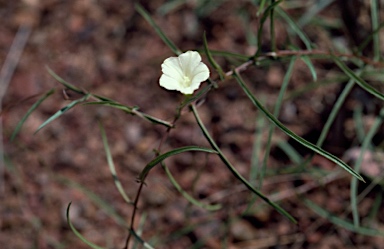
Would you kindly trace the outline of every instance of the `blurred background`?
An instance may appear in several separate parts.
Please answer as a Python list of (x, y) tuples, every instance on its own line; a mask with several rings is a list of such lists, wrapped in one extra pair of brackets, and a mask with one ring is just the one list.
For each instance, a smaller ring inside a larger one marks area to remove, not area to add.
[[(88, 248), (69, 228), (65, 215), (67, 206), (71, 202), (71, 221), (84, 237), (104, 248), (123, 248), (128, 231), (115, 221), (122, 217), (129, 222), (133, 207), (126, 204), (117, 191), (107, 163), (98, 123), (100, 119), (105, 128), (118, 175), (127, 194), (133, 199), (139, 186), (136, 180), (142, 169), (154, 156), (153, 152), (166, 132), (165, 128), (108, 107), (78, 105), (34, 135), (35, 130), (53, 114), (79, 96), (71, 92), (63, 93), (64, 88), (47, 72), (46, 65), (67, 81), (84, 90), (113, 99), (164, 120), (171, 121), (182, 98), (181, 93), (165, 90), (158, 85), (163, 60), (173, 55), (146, 20), (135, 10), (134, 1), (112, 0), (88, 0), (72, 1), (50, 0), (26, 0), (12, 1), (0, 0), (0, 53), (2, 110), (1, 114), (4, 154), (0, 193), (0, 247), (5, 249), (28, 248)], [(384, 241), (382, 186), (373, 184), (358, 206), (364, 230), (351, 228), (350, 197), (351, 176), (321, 156), (314, 156), (306, 168), (299, 167), (312, 153), (290, 140), (285, 134), (275, 131), (262, 190), (298, 220), (297, 226), (253, 196), (227, 169), (217, 157), (200, 153), (185, 153), (165, 160), (182, 189), (206, 203), (222, 203), (223, 209), (211, 212), (192, 205), (174, 188), (161, 168), (156, 166), (148, 177), (140, 200), (136, 226), (142, 227), (142, 238), (156, 248), (382, 248)], [(257, 50), (257, 32), (260, 22), (259, 1), (152, 0), (140, 2), (164, 32), (182, 51), (203, 49), (203, 34), (205, 30), (210, 49), (234, 53), (240, 56), (214, 56), (226, 72), (241, 64)], [(227, 80), (207, 95), (199, 107), (199, 113), (214, 139), (235, 166), (247, 179), (255, 180), (255, 166), (263, 160), (270, 125), (251, 103), (235, 80)], [(278, 6), (290, 16), (318, 50), (352, 54), (371, 32), (372, 4), (376, 4), (380, 20), (382, 1), (316, 1), (292, 0), (283, 2)], [(330, 59), (312, 60), (317, 80), (304, 60), (296, 60), (279, 119), (294, 132), (312, 142), (316, 142), (334, 104), (348, 79)], [(361, 141), (382, 107), (382, 102), (355, 86), (341, 109), (322, 147), (352, 164), (358, 159)], [(289, 65), (289, 57), (284, 57), (249, 67), (242, 76), (258, 99), (272, 111)], [(162, 151), (189, 145), (209, 146), (191, 114), (186, 110), (163, 145)], [(364, 191), (372, 178), (384, 176), (381, 146), (383, 135), (381, 127), (372, 141), (374, 149), (365, 155), (361, 170), (367, 177), (368, 184), (358, 186), (359, 193)], [(307, 50), (306, 46), (292, 29), (292, 25), (278, 12), (275, 21), (276, 46), (280, 50)], [(18, 123), (37, 99), (52, 88), (56, 91), (34, 111), (24, 124), (19, 135), (11, 142), (10, 137)], [(372, 73), (363, 76), (382, 93), (383, 65), (371, 63)], [(268, 20), (264, 25), (262, 44), (263, 52), (271, 52), (270, 25)], [(372, 62), (375, 55), (372, 42), (368, 42), (362, 54)], [(211, 77), (218, 80), (218, 75), (211, 69)], [(350, 68), (355, 69), (357, 64), (351, 63)], [(206, 56), (202, 53), (203, 59), (208, 65)]]

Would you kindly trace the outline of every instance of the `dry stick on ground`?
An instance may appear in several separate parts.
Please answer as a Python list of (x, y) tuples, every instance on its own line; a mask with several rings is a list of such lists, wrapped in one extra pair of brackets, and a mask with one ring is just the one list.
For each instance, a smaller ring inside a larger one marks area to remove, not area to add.
[(20, 26), (16, 34), (8, 54), (6, 58), (3, 66), (0, 72), (0, 196), (2, 196), (4, 192), (4, 188), (5, 188), (3, 179), (4, 175), (4, 151), (2, 125), (2, 101), (4, 96), (6, 92), (10, 81), (12, 77), (17, 66), (32, 29), (28, 26)]

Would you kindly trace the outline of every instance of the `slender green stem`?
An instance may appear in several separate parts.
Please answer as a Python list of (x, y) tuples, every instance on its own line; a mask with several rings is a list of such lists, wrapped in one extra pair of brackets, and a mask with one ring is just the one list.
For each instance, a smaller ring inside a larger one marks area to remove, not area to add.
[[(379, 19), (378, 14), (379, 10), (377, 0), (371, 0), (371, 14), (372, 30), (374, 30), (378, 29), (379, 25)], [(379, 33), (374, 33), (373, 36), (373, 51), (374, 61), (379, 61), (380, 57), (380, 38)]]
[[(296, 57), (292, 57), (286, 73), (278, 96), (273, 115), (278, 116), (281, 108), (284, 95), (288, 86), (288, 84), (292, 75), (293, 69), (296, 59)], [(263, 166), (260, 177), (259, 188), (261, 188), (263, 179), (265, 174), (268, 162), (271, 146), (272, 137), (275, 127), (275, 126), (271, 125), (268, 133), (268, 137), (266, 149), (263, 161)]]
[[(271, 51), (276, 52), (277, 50), (276, 46), (275, 33), (275, 29), (274, 20), (275, 22), (274, 13), (274, 8), (272, 8), (270, 12), (270, 31), (271, 47)], [(271, 4), (272, 6), (275, 2), (275, 0), (271, 0)]]
[[(384, 113), (384, 108), (382, 108), (379, 115), (377, 117), (371, 128), (367, 134), (364, 140), (360, 150), (360, 154), (358, 159), (355, 164), (354, 169), (357, 172), (359, 172), (365, 153), (368, 149), (370, 144), (373, 137), (376, 133), (383, 121)], [(353, 178), (351, 181), (351, 206), (354, 224), (357, 227), (361, 226), (360, 225), (360, 221), (358, 209), (357, 204), (358, 204), (357, 191), (358, 183), (357, 179)]]
[(296, 134), (285, 126), (271, 113), (259, 102), (249, 89), (236, 71), (234, 71), (234, 76), (237, 81), (246, 94), (255, 106), (266, 115), (267, 118), (275, 125), (287, 135), (298, 142), (304, 146), (321, 155), (330, 160), (338, 165), (343, 168), (352, 175), (362, 181), (364, 181), (364, 179), (348, 165), (333, 154), (327, 152), (321, 148), (313, 144), (301, 137)]
[(298, 222), (287, 212), (278, 205), (270, 200), (263, 194), (258, 190), (256, 189), (242, 176), (240, 174), (235, 168), (229, 161), (225, 155), (222, 152), (216, 143), (210, 135), (208, 131), (199, 116), (195, 105), (191, 103), (190, 107), (192, 111), (199, 126), (207, 140), (213, 149), (217, 151), (219, 156), (222, 161), (236, 178), (242, 182), (247, 188), (255, 194), (269, 205), (293, 222), (296, 223)]
[(220, 209), (221, 207), (221, 205), (219, 204), (215, 205), (211, 205), (203, 203), (197, 200), (190, 195), (184, 190), (181, 187), (173, 176), (169, 169), (165, 164), (164, 162), (161, 162), (161, 165), (168, 177), (173, 185), (183, 196), (185, 198), (190, 202), (196, 206), (203, 208), (209, 211), (215, 211)]

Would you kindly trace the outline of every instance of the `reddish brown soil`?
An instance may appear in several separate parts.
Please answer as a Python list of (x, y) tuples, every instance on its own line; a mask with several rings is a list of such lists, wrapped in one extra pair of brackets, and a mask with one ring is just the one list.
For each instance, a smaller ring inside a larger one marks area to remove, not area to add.
[[(45, 69), (47, 65), (64, 79), (84, 90), (113, 99), (161, 119), (171, 121), (182, 98), (180, 93), (167, 91), (158, 85), (161, 61), (173, 54), (142, 16), (135, 11), (133, 1), (92, 1), (24, 0), (20, 1), (0, 1), (0, 62), (3, 67), (19, 28), (24, 26), (31, 31), (4, 98), (2, 116), (4, 140), (5, 172), (1, 179), (0, 232), (0, 248), (8, 249), (29, 248), (88, 248), (69, 228), (65, 215), (66, 207), (71, 201), (71, 220), (82, 235), (97, 245), (107, 248), (123, 248), (128, 231), (116, 221), (108, 210), (114, 209), (127, 223), (131, 220), (132, 206), (126, 204), (117, 191), (110, 173), (101, 139), (98, 121), (104, 124), (119, 178), (128, 195), (133, 199), (139, 186), (137, 177), (146, 164), (154, 158), (154, 152), (166, 132), (165, 128), (108, 107), (79, 105), (35, 134), (36, 129), (53, 114), (71, 102), (63, 98), (63, 86), (56, 82)], [(274, 200), (299, 221), (295, 225), (259, 200), (244, 214), (253, 197), (216, 156), (200, 153), (185, 153), (166, 160), (168, 166), (181, 187), (196, 198), (204, 202), (213, 201), (224, 205), (220, 211), (210, 212), (191, 205), (172, 185), (159, 165), (148, 176), (138, 207), (135, 229), (143, 219), (142, 238), (158, 248), (383, 248), (383, 237), (361, 235), (337, 226), (315, 213), (295, 193), (302, 186), (314, 187), (304, 191), (302, 197), (310, 199), (330, 212), (350, 221), (350, 176), (341, 174), (321, 187), (317, 180), (324, 180), (324, 176), (312, 174), (316, 168), (333, 172), (338, 168), (323, 158), (316, 156), (302, 173), (288, 174), (283, 170), (293, 168), (288, 158), (274, 146), (268, 164), (270, 171), (264, 182), (263, 192)], [(214, 9), (199, 9), (195, 0), (181, 6), (164, 15), (158, 11), (165, 1), (148, 1), (144, 6), (173, 42), (183, 51), (202, 49), (203, 32), (206, 32), (210, 48), (248, 55), (252, 55), (257, 49), (247, 42), (246, 13), (251, 13), (250, 30), (256, 31), (258, 23), (254, 13), (258, 10), (248, 1), (216, 1), (225, 3)], [(198, 109), (205, 124), (220, 147), (240, 173), (248, 179), (255, 135), (262, 136), (262, 149), (268, 136), (267, 121), (260, 122), (262, 114), (256, 110), (234, 79), (228, 79), (208, 94)], [(315, 143), (342, 84), (328, 84), (285, 101), (280, 119), (293, 131)], [(241, 75), (258, 97), (271, 111), (290, 61), (276, 61), (268, 65), (249, 68)], [(357, 143), (351, 124), (352, 111), (362, 98), (367, 98), (373, 109), (372, 113), (366, 112), (368, 118), (380, 106), (362, 91), (355, 90), (364, 96), (349, 99), (324, 146), (329, 151), (339, 156)], [(176, 126), (162, 146), (162, 152), (182, 146), (195, 145), (209, 147), (192, 114), (186, 109)], [(345, 45), (351, 44), (342, 25), (324, 31), (318, 26), (303, 28), (318, 49), (328, 50), (334, 46), (334, 39), (340, 38)], [(359, 205), (363, 225), (383, 230), (383, 206), (379, 207), (378, 216), (371, 220), (367, 217), (381, 188), (373, 190)], [(295, 64), (287, 96), (313, 81), (307, 66), (299, 59)], [(29, 118), (14, 141), (9, 140), (16, 125), (39, 96), (52, 88), (56, 91)], [(330, 61), (314, 61), (319, 80), (328, 79), (341, 74)], [(276, 21), (276, 40), (278, 49), (287, 49), (287, 23)], [(326, 22), (341, 21), (339, 9), (335, 3), (319, 14)], [(242, 62), (215, 57), (226, 72)], [(263, 35), (266, 51), (270, 50), (268, 22)], [(273, 138), (273, 143), (289, 139), (278, 130)], [(303, 7), (289, 13), (298, 18), (307, 10)], [(299, 40), (290, 40), (298, 47), (305, 48)], [(305, 150), (298, 149), (305, 156), (309, 156)], [(217, 80), (217, 74), (212, 71), (212, 78)]]

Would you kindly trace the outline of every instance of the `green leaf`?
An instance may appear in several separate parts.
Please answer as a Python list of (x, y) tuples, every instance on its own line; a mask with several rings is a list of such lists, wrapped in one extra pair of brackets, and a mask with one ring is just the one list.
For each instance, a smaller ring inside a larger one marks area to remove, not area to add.
[[(361, 147), (359, 156), (356, 162), (355, 163), (354, 169), (358, 172), (359, 172), (365, 155), (368, 150), (374, 136), (383, 122), (384, 112), (384, 108), (382, 108), (379, 115), (377, 116), (370, 129), (366, 135), (363, 142)], [(357, 203), (358, 185), (356, 179), (352, 179), (351, 182), (351, 206), (354, 224), (356, 227), (360, 226), (360, 221)]]
[(341, 61), (338, 57), (334, 56), (332, 56), (332, 57), (334, 61), (343, 72), (352, 79), (362, 88), (366, 91), (370, 93), (381, 100), (383, 100), (384, 102), (384, 95), (378, 91), (373, 87), (370, 85), (354, 72)]
[[(355, 85), (355, 81), (351, 79), (350, 79), (347, 84), (347, 85), (343, 87), (343, 91), (339, 94), (338, 98), (333, 106), (333, 107), (323, 128), (321, 132), (317, 142), (316, 145), (320, 147), (322, 146), (330, 129), (338, 114), (342, 106), (349, 94), (352, 90), (354, 85)], [(360, 72), (357, 73), (360, 74)]]
[(184, 190), (182, 188), (177, 182), (168, 168), (164, 163), (165, 162), (161, 162), (161, 165), (163, 169), (164, 169), (168, 177), (173, 185), (183, 196), (186, 199), (194, 205), (200, 207), (209, 211), (215, 211), (221, 209), (222, 206), (219, 204), (215, 205), (211, 205), (203, 203), (197, 200), (190, 195)]
[(184, 4), (187, 3), (187, 0), (171, 0), (164, 3), (159, 7), (157, 11), (162, 15), (165, 15), (173, 11), (174, 11), (179, 8)]
[(316, 15), (322, 11), (328, 6), (334, 2), (334, 0), (324, 0), (320, 1), (314, 2), (310, 8), (306, 10), (302, 16), (300, 18), (297, 23), (299, 27), (303, 27), (304, 26), (312, 20)]
[[(379, 14), (380, 16), (379, 10), (380, 10), (378, 6), (379, 5), (377, 0), (371, 0), (371, 17), (372, 29), (375, 30), (379, 28), (379, 20), (380, 22)], [(379, 61), (380, 57), (380, 38), (379, 33), (374, 33), (373, 36), (373, 49), (374, 61)]]
[(68, 205), (66, 213), (67, 222), (71, 229), (78, 238), (86, 244), (92, 248), (97, 249), (105, 249), (102, 247), (100, 247), (95, 244), (94, 244), (86, 239), (87, 238), (83, 237), (73, 225), (70, 220), (69, 215), (70, 207), (72, 203), (70, 202)]
[(17, 125), (14, 131), (11, 136), (11, 141), (15, 140), (14, 139), (20, 131), (22, 126), (33, 111), (46, 99), (51, 95), (54, 93), (54, 89), (52, 89), (46, 93), (40, 98), (39, 98), (37, 102), (32, 105), (32, 106), (23, 117), (19, 123)]
[(182, 53), (181, 51), (165, 34), (155, 22), (147, 11), (138, 3), (135, 4), (135, 9), (141, 14), (152, 27), (160, 37), (163, 41), (176, 55), (180, 55)]
[(46, 68), (51, 76), (53, 76), (56, 80), (67, 88), (71, 90), (80, 94), (81, 94), (85, 95), (86, 93), (82, 90), (67, 82), (59, 76), (51, 69), (47, 66), (46, 67)]
[(372, 33), (364, 39), (358, 47), (357, 51), (361, 53), (375, 36), (376, 36), (384, 26), (384, 22), (383, 22), (375, 29), (374, 29)]
[(138, 179), (143, 182), (145, 178), (151, 169), (159, 163), (171, 156), (190, 151), (197, 151), (217, 154), (217, 151), (211, 149), (199, 147), (197, 146), (185, 146), (187, 147), (182, 147), (175, 149), (172, 150), (160, 155), (147, 164), (140, 174)]
[[(137, 234), (135, 232), (133, 229), (130, 229), (125, 219), (115, 210), (113, 206), (101, 198), (93, 192), (86, 188), (80, 184), (70, 179), (60, 176), (56, 176), (57, 179), (61, 182), (82, 192), (83, 193), (90, 199), (110, 217), (114, 219), (117, 223), (118, 224), (126, 229), (128, 229), (131, 234), (146, 248), (149, 249), (153, 249), (153, 247), (151, 246), (146, 242)], [(67, 213), (70, 212), (68, 208)]]
[(257, 44), (258, 48), (256, 53), (254, 57), (258, 57), (261, 53), (262, 40), (263, 30), (263, 26), (265, 22), (269, 16), (272, 10), (277, 9), (276, 7), (283, 1), (281, 0), (278, 1), (274, 2), (266, 8), (260, 20), (260, 24), (257, 35)]
[[(139, 223), (137, 230), (137, 234), (135, 231), (134, 237), (136, 233), (136, 235), (141, 236), (144, 228), (147, 217), (147, 213), (145, 212), (141, 215)], [(139, 239), (133, 242), (135, 243), (132, 245), (132, 249), (135, 249), (140, 248), (138, 242), (140, 241)], [(142, 241), (142, 245), (143, 244), (147, 242)], [(134, 232), (133, 229), (132, 231)], [(140, 236), (139, 238), (141, 239)], [(150, 248), (152, 248), (151, 246)]]
[(131, 201), (124, 190), (124, 189), (118, 177), (116, 172), (115, 167), (111, 153), (109, 147), (105, 131), (100, 121), (99, 123), (99, 127), (101, 131), (101, 133), (102, 139), (106, 154), (107, 160), (109, 167), (110, 170), (116, 186), (120, 194), (126, 202), (130, 204), (132, 203)]
[(221, 80), (224, 80), (225, 78), (225, 74), (219, 64), (217, 64), (217, 63), (212, 56), (212, 55), (208, 47), (208, 45), (206, 37), (206, 33), (204, 32), (203, 38), (204, 44), (204, 49), (207, 56), (208, 60), (212, 66), (218, 73), (220, 77)]
[(344, 220), (333, 214), (324, 209), (317, 205), (313, 202), (305, 198), (304, 202), (307, 206), (319, 215), (324, 218), (328, 220), (332, 223), (348, 230), (354, 232), (364, 235), (371, 236), (380, 236), (384, 237), (384, 231), (382, 231), (370, 228), (361, 227), (357, 227), (352, 223), (350, 221)]
[(207, 140), (215, 151), (217, 151), (218, 155), (222, 161), (236, 178), (244, 184), (247, 188), (272, 207), (284, 216), (288, 218), (291, 222), (297, 223), (297, 222), (293, 216), (292, 216), (286, 211), (278, 205), (270, 200), (263, 194), (252, 186), (252, 184), (247, 181), (236, 169), (229, 161), (222, 152), (211, 136), (201, 120), (195, 107), (192, 103), (191, 108), (191, 109), (199, 126)]
[(44, 127), (51, 122), (62, 115), (67, 111), (74, 107), (76, 105), (87, 100), (89, 98), (90, 94), (86, 94), (83, 98), (73, 101), (68, 105), (62, 108), (48, 119), (42, 124), (41, 124), (35, 132), (35, 134)]
[(169, 128), (173, 128), (173, 124), (172, 124), (168, 122), (152, 116), (142, 112), (138, 111), (138, 107), (132, 107), (121, 104), (116, 102), (112, 100), (105, 100), (107, 101), (102, 101), (88, 102), (84, 104), (89, 105), (102, 105), (107, 106), (121, 110), (132, 115), (135, 115), (144, 119), (151, 122), (151, 123), (163, 125)]
[(266, 1), (267, 0), (261, 0), (259, 6), (257, 13), (257, 16), (259, 16), (264, 8)]
[[(291, 78), (296, 60), (296, 56), (293, 56), (290, 61), (290, 63), (287, 70), (282, 83), (276, 103), (274, 109), (274, 116), (279, 116), (280, 111), (285, 93), (291, 79)], [(266, 170), (268, 164), (268, 160), (270, 156), (271, 145), (272, 143), (272, 136), (275, 129), (275, 127), (274, 126), (270, 126), (268, 134), (267, 143), (265, 148), (265, 152), (263, 160), (263, 164), (262, 169), (260, 173), (259, 184), (260, 188), (261, 188), (263, 180)]]
[(67, 178), (60, 176), (56, 176), (56, 179), (60, 182), (70, 187), (80, 191), (88, 198), (98, 207), (103, 210), (104, 213), (115, 220), (116, 223), (126, 228), (130, 228), (129, 227), (125, 219), (116, 211), (112, 205), (93, 192), (82, 185), (68, 178)]
[(282, 141), (278, 143), (277, 144), (277, 145), (289, 158), (294, 164), (298, 165), (302, 163), (303, 161), (303, 157), (299, 154), (295, 148), (286, 141)]
[(269, 120), (281, 130), (285, 133), (290, 137), (304, 146), (319, 154), (335, 163), (344, 169), (352, 175), (358, 179), (364, 182), (364, 179), (348, 165), (337, 157), (327, 152), (321, 148), (309, 142), (296, 134), (290, 130), (285, 126), (277, 119), (258, 101), (245, 84), (244, 82), (236, 71), (234, 71), (234, 76), (236, 80), (255, 106), (266, 115)]
[(311, 42), (307, 36), (295, 22), (284, 10), (279, 7), (275, 8), (276, 13), (278, 13), (288, 24), (295, 33), (296, 33), (306, 46), (307, 50), (311, 50), (312, 48)]
[(313, 64), (308, 56), (301, 56), (302, 61), (306, 64), (310, 71), (312, 75), (313, 80), (316, 82), (317, 80), (317, 74), (315, 68)]

